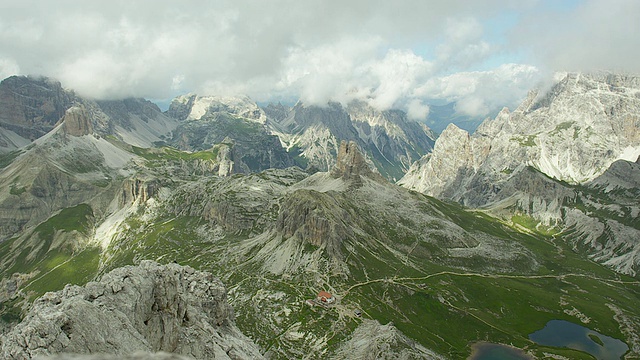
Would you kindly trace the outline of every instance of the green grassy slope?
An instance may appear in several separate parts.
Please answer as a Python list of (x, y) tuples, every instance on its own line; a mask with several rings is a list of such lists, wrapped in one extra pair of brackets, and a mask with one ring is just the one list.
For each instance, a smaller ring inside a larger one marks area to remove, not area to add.
[[(146, 258), (167, 262), (175, 261), (216, 273), (227, 284), (240, 328), (277, 358), (298, 357), (300, 349), (317, 349), (319, 353), (332, 352), (362, 320), (353, 313), (360, 308), (364, 318), (374, 319), (384, 324), (391, 322), (407, 336), (450, 358), (466, 358), (474, 341), (487, 341), (512, 344), (539, 355), (544, 352), (579, 358), (585, 355), (572, 350), (541, 347), (528, 340), (528, 334), (541, 328), (551, 319), (563, 319), (582, 324), (604, 334), (628, 341), (629, 334), (624, 332), (611, 307), (615, 307), (637, 324), (640, 315), (636, 305), (640, 297), (640, 284), (637, 279), (620, 275), (587, 259), (573, 250), (556, 236), (531, 228), (527, 233), (511, 227), (482, 213), (469, 211), (455, 204), (446, 203), (415, 193), (407, 192), (403, 195), (419, 213), (398, 212), (395, 204), (376, 209), (356, 189), (332, 195), (349, 214), (355, 231), (342, 240), (341, 255), (337, 257), (323, 245), (316, 246), (303, 242), (296, 245), (307, 265), (290, 272), (275, 274), (266, 270), (282, 249), (291, 245), (291, 239), (281, 238), (269, 224), (241, 232), (223, 231), (223, 224), (197, 216), (177, 216), (171, 211), (159, 211), (157, 219), (144, 223), (136, 217), (129, 220), (130, 230), (111, 246), (107, 269), (127, 264)], [(521, 250), (523, 255), (500, 260), (479, 254), (466, 257), (454, 257), (446, 235), (447, 224), (455, 224), (464, 230), (467, 236), (501, 242), (507, 251), (513, 247)], [(321, 290), (329, 290), (339, 298), (339, 306), (327, 309), (308, 306), (305, 302)], [(234, 190), (221, 187), (208, 195), (210, 200), (231, 195)], [(281, 194), (292, 191), (285, 186), (263, 201), (279, 203)], [(265, 207), (262, 217), (277, 219), (279, 207)], [(424, 237), (421, 232), (445, 227), (443, 238), (437, 233)], [(237, 177), (251, 186), (250, 178), (259, 179), (259, 175)], [(418, 221), (426, 216), (437, 217), (431, 224)], [(232, 216), (245, 217), (241, 206)]]

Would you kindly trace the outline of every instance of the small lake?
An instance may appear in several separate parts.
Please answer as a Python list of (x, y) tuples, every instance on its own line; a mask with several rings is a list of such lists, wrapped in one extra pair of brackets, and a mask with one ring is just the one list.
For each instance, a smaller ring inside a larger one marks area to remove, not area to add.
[(532, 357), (526, 355), (523, 350), (509, 346), (485, 342), (481, 342), (473, 345), (472, 347), (473, 351), (472, 355), (467, 360), (532, 360)]
[[(599, 333), (577, 324), (562, 320), (551, 320), (546, 324), (544, 328), (529, 335), (529, 339), (540, 345), (569, 348), (586, 352), (592, 355), (599, 360), (619, 360), (628, 350), (628, 346), (623, 342), (619, 340)], [(598, 339), (601, 344), (597, 343)]]

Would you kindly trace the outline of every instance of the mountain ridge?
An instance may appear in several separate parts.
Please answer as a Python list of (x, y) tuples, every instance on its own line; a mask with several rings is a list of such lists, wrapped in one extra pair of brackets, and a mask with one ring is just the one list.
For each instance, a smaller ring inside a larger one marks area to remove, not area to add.
[[(451, 124), (439, 137), (432, 153), (415, 163), (399, 183), (406, 187), (443, 199), (450, 199), (474, 208), (483, 208), (508, 219), (521, 215), (531, 216), (545, 226), (552, 226), (576, 247), (584, 247), (587, 253), (598, 261), (630, 274), (636, 274), (640, 266), (636, 254), (639, 244), (631, 240), (638, 231), (636, 207), (633, 202), (636, 196), (632, 193), (612, 199), (615, 194), (607, 191), (607, 184), (624, 184), (627, 176), (633, 187), (635, 176), (625, 160), (636, 161), (640, 152), (640, 97), (640, 81), (637, 77), (606, 74), (568, 74), (545, 94), (532, 91), (518, 108), (512, 112), (504, 108), (495, 119), (489, 119), (482, 123), (472, 136)], [(619, 201), (632, 209), (621, 218), (610, 206)], [(535, 170), (530, 178), (523, 170), (528, 167)], [(592, 194), (594, 186), (600, 188), (598, 196)]]

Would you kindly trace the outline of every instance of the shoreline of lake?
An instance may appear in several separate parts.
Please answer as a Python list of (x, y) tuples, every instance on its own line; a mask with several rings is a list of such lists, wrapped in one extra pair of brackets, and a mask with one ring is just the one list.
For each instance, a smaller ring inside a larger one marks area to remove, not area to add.
[(502, 356), (502, 360), (534, 360), (535, 358), (524, 350), (510, 345), (480, 341), (471, 345), (471, 353), (467, 359), (468, 360), (483, 360), (484, 357), (492, 356), (492, 360), (496, 356)]

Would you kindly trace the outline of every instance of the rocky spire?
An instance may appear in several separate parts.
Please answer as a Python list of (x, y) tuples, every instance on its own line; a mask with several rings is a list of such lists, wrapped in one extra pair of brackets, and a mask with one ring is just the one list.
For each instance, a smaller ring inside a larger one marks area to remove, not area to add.
[(88, 113), (84, 107), (78, 106), (74, 106), (66, 111), (66, 112), (62, 119), (63, 125), (63, 130), (66, 135), (77, 136), (89, 135), (93, 133), (93, 128), (91, 120)]
[(336, 164), (331, 172), (332, 177), (337, 178), (341, 177), (346, 180), (359, 180), (361, 175), (377, 179), (382, 179), (382, 176), (372, 171), (369, 167), (361, 153), (356, 142), (343, 140), (340, 145), (337, 157)]

